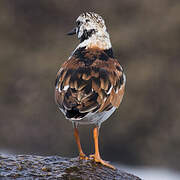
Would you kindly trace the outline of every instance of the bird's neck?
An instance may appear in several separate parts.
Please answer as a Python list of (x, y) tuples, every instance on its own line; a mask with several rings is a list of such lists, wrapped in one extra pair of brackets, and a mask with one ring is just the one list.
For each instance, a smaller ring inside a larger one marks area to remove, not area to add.
[(97, 34), (94, 34), (90, 37), (79, 44), (75, 50), (78, 50), (76, 49), (80, 48), (84, 47), (88, 49), (91, 48), (98, 48), (103, 50), (107, 50), (112, 48), (110, 38), (108, 33), (107, 32), (101, 35)]

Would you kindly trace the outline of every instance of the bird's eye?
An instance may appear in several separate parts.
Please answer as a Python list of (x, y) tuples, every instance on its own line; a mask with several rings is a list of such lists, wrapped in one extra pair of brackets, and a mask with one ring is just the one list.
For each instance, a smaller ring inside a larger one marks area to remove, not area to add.
[(89, 19), (86, 19), (86, 23), (90, 21)]
[(78, 21), (76, 23), (78, 27), (80, 25), (80, 21)]

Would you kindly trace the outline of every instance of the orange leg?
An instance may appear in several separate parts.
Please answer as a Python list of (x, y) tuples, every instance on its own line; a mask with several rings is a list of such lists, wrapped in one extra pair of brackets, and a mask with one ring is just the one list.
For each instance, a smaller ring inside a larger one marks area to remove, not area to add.
[(99, 128), (97, 127), (95, 127), (93, 131), (94, 140), (95, 150), (95, 154), (89, 156), (91, 157), (95, 160), (93, 161), (100, 163), (105, 166), (109, 167), (113, 169), (115, 169), (115, 167), (113, 166), (101, 159), (99, 151), (98, 138), (99, 132)]
[(80, 159), (88, 159), (88, 157), (85, 157), (87, 156), (83, 153), (82, 148), (80, 143), (80, 139), (79, 134), (77, 127), (74, 127), (74, 134), (78, 148), (79, 151), (79, 155)]

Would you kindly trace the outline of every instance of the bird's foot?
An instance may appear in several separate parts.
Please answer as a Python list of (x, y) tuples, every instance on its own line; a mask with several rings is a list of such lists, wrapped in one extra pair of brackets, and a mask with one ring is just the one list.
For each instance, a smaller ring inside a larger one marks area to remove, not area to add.
[(93, 154), (89, 156), (90, 158), (88, 159), (92, 159), (96, 162), (108, 167), (112, 169), (116, 169), (116, 168), (107, 162), (103, 160), (98, 156), (94, 154)]
[(88, 160), (89, 159), (84, 153), (80, 153), (79, 155), (79, 159), (84, 160)]

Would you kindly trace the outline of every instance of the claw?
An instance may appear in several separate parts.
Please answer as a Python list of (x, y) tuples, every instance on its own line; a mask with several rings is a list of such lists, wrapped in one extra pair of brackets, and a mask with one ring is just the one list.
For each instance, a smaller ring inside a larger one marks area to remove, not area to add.
[(95, 155), (93, 154), (89, 155), (90, 160), (91, 159), (94, 159)]
[(101, 164), (105, 166), (115, 170), (116, 168), (107, 162), (103, 160), (99, 157), (93, 154), (89, 156), (91, 158), (96, 162)]
[(80, 153), (82, 154), (79, 154), (79, 159), (84, 160), (88, 160), (89, 159), (84, 153)]

